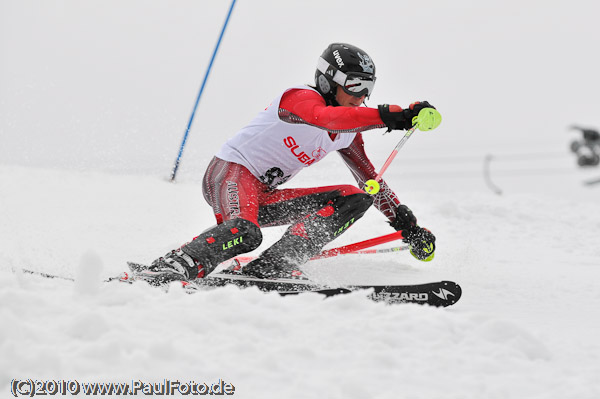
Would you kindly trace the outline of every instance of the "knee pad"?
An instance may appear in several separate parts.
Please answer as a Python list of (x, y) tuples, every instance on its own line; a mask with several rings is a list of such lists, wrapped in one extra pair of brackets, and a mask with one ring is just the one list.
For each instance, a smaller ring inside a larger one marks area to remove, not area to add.
[(343, 233), (356, 221), (362, 217), (373, 203), (373, 197), (365, 193), (360, 193), (338, 198), (333, 207), (336, 208), (335, 217), (331, 222), (333, 235), (332, 239)]
[(364, 214), (373, 203), (373, 198), (371, 195), (364, 193), (358, 193), (350, 195), (336, 198), (333, 205), (336, 212), (341, 218), (353, 218), (357, 219), (363, 216)]
[(262, 234), (259, 227), (254, 223), (244, 219), (239, 218), (226, 221), (206, 231), (182, 247), (182, 251), (204, 266), (208, 274), (219, 264), (233, 257), (253, 250), (259, 247), (262, 241)]
[(336, 198), (316, 213), (293, 225), (289, 228), (287, 233), (298, 236), (302, 236), (319, 244), (321, 247), (345, 231), (356, 221), (361, 218), (374, 201), (369, 194), (360, 193), (347, 196), (341, 196)]

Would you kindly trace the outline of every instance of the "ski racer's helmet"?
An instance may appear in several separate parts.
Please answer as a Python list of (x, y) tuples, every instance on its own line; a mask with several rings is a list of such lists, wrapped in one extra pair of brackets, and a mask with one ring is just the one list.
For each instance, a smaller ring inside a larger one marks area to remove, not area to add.
[(376, 78), (375, 75), (375, 66), (371, 58), (366, 52), (355, 46), (343, 43), (333, 43), (328, 46), (319, 58), (315, 75), (315, 87), (325, 99), (328, 104), (337, 105), (335, 98), (338, 84), (348, 94), (358, 97), (365, 95), (369, 97), (372, 92)]

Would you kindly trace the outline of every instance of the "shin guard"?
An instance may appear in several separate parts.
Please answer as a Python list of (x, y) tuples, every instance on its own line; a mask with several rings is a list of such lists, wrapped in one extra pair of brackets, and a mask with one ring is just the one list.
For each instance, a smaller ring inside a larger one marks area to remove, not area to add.
[(233, 257), (256, 249), (262, 243), (262, 233), (257, 225), (245, 219), (233, 219), (224, 222), (208, 230), (197, 237), (192, 241), (182, 246), (181, 250), (195, 261), (204, 267), (204, 274), (208, 274), (213, 271), (217, 265)]

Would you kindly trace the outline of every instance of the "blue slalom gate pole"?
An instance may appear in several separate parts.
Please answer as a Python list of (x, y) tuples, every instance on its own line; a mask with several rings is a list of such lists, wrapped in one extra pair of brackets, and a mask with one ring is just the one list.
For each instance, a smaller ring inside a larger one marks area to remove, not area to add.
[(185, 132), (174, 167), (173, 167), (170, 180), (174, 182), (183, 152), (198, 105), (206, 84), (210, 72), (224, 34), (234, 7), (236, 0), (233, 0), (230, 7), (219, 37), (206, 72), (194, 106)]

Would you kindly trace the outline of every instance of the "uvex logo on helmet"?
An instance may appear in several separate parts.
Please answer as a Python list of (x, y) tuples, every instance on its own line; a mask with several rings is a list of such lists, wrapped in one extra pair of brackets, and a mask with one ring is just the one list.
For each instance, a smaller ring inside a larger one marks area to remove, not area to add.
[(345, 65), (342, 59), (338, 50), (335, 50), (333, 53), (334, 56), (339, 68), (340, 68)]

